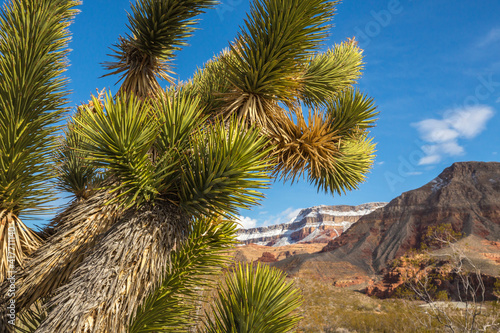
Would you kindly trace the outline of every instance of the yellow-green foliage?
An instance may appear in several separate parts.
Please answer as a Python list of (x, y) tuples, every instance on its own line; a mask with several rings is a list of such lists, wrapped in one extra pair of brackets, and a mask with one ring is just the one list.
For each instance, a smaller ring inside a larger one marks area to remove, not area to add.
[(426, 231), (423, 237), (421, 245), (421, 250), (425, 251), (431, 248), (441, 248), (457, 241), (464, 237), (464, 234), (460, 232), (454, 230), (451, 224), (439, 224), (441, 225), (429, 226)]

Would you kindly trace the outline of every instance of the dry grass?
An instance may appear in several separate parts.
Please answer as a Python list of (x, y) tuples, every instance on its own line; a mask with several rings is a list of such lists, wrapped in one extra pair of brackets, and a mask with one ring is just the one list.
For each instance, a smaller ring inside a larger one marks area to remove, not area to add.
[[(301, 308), (303, 319), (298, 325), (297, 333), (370, 332), (446, 332), (443, 326), (428, 314), (420, 306), (423, 302), (409, 301), (398, 299), (377, 299), (347, 288), (339, 288), (332, 285), (314, 281), (301, 279), (295, 279), (295, 285), (303, 291), (304, 303)], [(496, 320), (500, 324), (498, 316), (500, 304), (486, 303), (485, 310), (481, 316), (484, 321)], [(483, 332), (496, 332), (496, 329), (490, 328)]]

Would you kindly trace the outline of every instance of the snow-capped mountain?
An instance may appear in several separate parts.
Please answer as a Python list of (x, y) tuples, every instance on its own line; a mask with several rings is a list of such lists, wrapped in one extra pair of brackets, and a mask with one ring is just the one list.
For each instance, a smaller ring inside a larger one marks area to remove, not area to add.
[(325, 243), (339, 236), (362, 217), (379, 208), (384, 207), (387, 203), (380, 203), (369, 203), (356, 206), (341, 205), (333, 206), (325, 206), (325, 205), (302, 209), (297, 216), (287, 223), (280, 224), (264, 227), (245, 229), (240, 229), (238, 233), (238, 239), (241, 243), (246, 244), (255, 243), (255, 244), (271, 246), (280, 246), (297, 243)]

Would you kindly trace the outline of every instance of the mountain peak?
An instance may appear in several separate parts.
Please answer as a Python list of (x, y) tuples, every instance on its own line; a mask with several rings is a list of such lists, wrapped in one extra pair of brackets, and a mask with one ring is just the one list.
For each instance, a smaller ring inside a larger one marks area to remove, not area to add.
[(492, 240), (500, 239), (500, 162), (459, 162), (452, 165), (444, 170), (439, 176), (420, 188), (406, 192), (394, 199), (384, 207), (362, 218), (350, 229), (340, 237), (331, 241), (322, 251), (335, 251), (368, 270), (375, 272), (382, 268), (390, 260), (403, 254), (411, 248), (418, 248), (424, 234), (431, 225), (450, 224), (455, 232), (471, 235)]
[(264, 227), (245, 229), (239, 229), (237, 239), (244, 244), (255, 244), (273, 246), (280, 246), (298, 243), (326, 243), (340, 235), (363, 216), (368, 214), (377, 209), (386, 205), (387, 203), (376, 202), (374, 203), (368, 203), (356, 206), (342, 205), (335, 205), (331, 206), (325, 205), (316, 206), (300, 210), (297, 216), (287, 223), (278, 224)]

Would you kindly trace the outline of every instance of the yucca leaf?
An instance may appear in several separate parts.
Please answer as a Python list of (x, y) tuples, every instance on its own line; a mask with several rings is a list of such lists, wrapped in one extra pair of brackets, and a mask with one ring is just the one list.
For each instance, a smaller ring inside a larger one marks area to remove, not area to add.
[(238, 263), (232, 272), (227, 274), (224, 283), (219, 286), (217, 296), (209, 312), (206, 312), (206, 320), (202, 332), (211, 333), (229, 332), (234, 333), (283, 333), (290, 332), (296, 325), (301, 318), (295, 311), (302, 304), (302, 297), (298, 289), (294, 288), (292, 282), (287, 282), (284, 272), (259, 263), (255, 266), (251, 263), (244, 264)]
[(236, 213), (239, 208), (246, 208), (257, 203), (262, 194), (257, 190), (265, 188), (268, 182), (270, 163), (267, 157), (266, 139), (261, 136), (257, 130), (247, 129), (243, 124), (232, 121), (226, 129), (225, 124), (216, 124), (199, 131), (193, 136), (190, 145), (191, 153), (185, 155), (179, 192), (182, 208), (196, 215), (201, 214), (207, 215), (218, 214), (229, 216)]
[(0, 210), (7, 210), (19, 214), (38, 214), (47, 208), (46, 204), (54, 198), (53, 186), (48, 182), (53, 176), (50, 165), (50, 153), (56, 145), (54, 133), (57, 129), (56, 123), (60, 120), (65, 109), (66, 97), (68, 93), (66, 86), (67, 80), (61, 76), (67, 66), (66, 56), (68, 51), (66, 47), (70, 39), (70, 35), (67, 29), (68, 24), (75, 14), (76, 1), (49, 0), (41, 1), (12, 0), (5, 3), (0, 14), (0, 92)]
[(376, 109), (373, 99), (354, 89), (348, 89), (337, 95), (335, 99), (329, 100), (326, 104), (326, 113), (332, 127), (339, 136), (348, 136), (358, 130), (365, 130), (373, 127), (379, 112)]
[(187, 147), (192, 133), (199, 129), (206, 120), (206, 116), (202, 116), (202, 107), (200, 104), (200, 97), (186, 91), (186, 89), (179, 88), (171, 92), (167, 92), (160, 98), (153, 102), (153, 108), (157, 115), (159, 125), (159, 134), (157, 139), (155, 145), (161, 152), (167, 152), (175, 148), (177, 151), (181, 151)]
[(357, 91), (349, 89), (338, 94), (336, 98), (326, 103), (326, 115), (317, 110), (310, 112), (307, 123), (301, 110), (290, 114), (286, 117), (276, 118), (274, 125), (267, 129), (268, 135), (272, 138), (273, 154), (276, 163), (276, 167), (273, 175), (285, 181), (291, 180), (293, 183), (297, 177), (307, 176), (308, 180), (315, 185), (318, 189), (326, 192), (342, 194), (349, 190), (355, 189), (365, 178), (365, 174), (370, 170), (374, 157), (375, 146), (367, 136), (367, 129), (373, 126), (374, 118), (378, 113), (372, 99), (365, 96)]
[(141, 98), (149, 96), (154, 96), (161, 90), (157, 80), (163, 79), (173, 82), (168, 74), (172, 73), (169, 63), (173, 60), (174, 52), (186, 44), (185, 39), (191, 35), (197, 20), (193, 18), (214, 5), (217, 1), (209, 0), (138, 0), (136, 4), (132, 5), (132, 12), (129, 16), (130, 35), (124, 38), (120, 38), (119, 43), (115, 45), (113, 57), (117, 61), (105, 63), (105, 67), (112, 72), (106, 75), (120, 74), (123, 81), (120, 92), (132, 93)]
[[(74, 120), (70, 120), (67, 125), (64, 131), (64, 137), (59, 138), (59, 145), (53, 153), (57, 178), (58, 182), (57, 184), (59, 189), (74, 194), (76, 198), (88, 198), (93, 190), (97, 188), (102, 181), (104, 176), (101, 170), (87, 159), (88, 156), (84, 155), (80, 150), (83, 137), (74, 131), (75, 124)], [(72, 117), (82, 117), (79, 113)]]
[(348, 191), (356, 189), (365, 179), (367, 174), (372, 167), (375, 156), (375, 145), (365, 132), (355, 133), (352, 137), (345, 138), (339, 142), (339, 157), (330, 166), (320, 169), (316, 172), (312, 172), (308, 174), (309, 181), (315, 185), (318, 189), (328, 193), (336, 192), (339, 194), (344, 194)]
[(56, 147), (54, 133), (58, 128), (56, 124), (66, 110), (67, 81), (62, 75), (67, 66), (66, 55), (70, 35), (67, 28), (76, 11), (77, 1), (48, 0), (42, 1), (12, 0), (4, 3), (0, 13), (0, 283), (18, 267), (22, 267), (23, 260), (41, 244), (41, 239), (18, 218), (20, 214), (38, 214), (46, 212), (49, 208), (46, 204), (54, 199), (53, 185), (49, 182), (54, 175), (50, 164), (51, 150)]
[(321, 0), (255, 0), (251, 6), (251, 11), (245, 21), (245, 27), (238, 35), (235, 43), (230, 45), (234, 57), (226, 59), (229, 71), (229, 79), (240, 91), (286, 102), (294, 101), (301, 82), (295, 79), (300, 75), (301, 67), (326, 38), (329, 30), (337, 1)]
[(190, 37), (197, 20), (192, 19), (215, 5), (218, 1), (210, 0), (140, 0), (134, 5), (132, 5), (132, 14), (129, 15), (129, 28), (133, 37), (128, 37), (138, 49), (142, 52), (161, 59), (170, 59), (173, 55), (173, 51), (177, 50), (186, 45), (185, 39)]
[(227, 76), (227, 68), (226, 64), (228, 60), (222, 60), (226, 58), (233, 57), (233, 53), (226, 49), (222, 51), (219, 55), (210, 60), (204, 64), (203, 68), (198, 68), (194, 75), (192, 80), (188, 82), (189, 89), (200, 98), (205, 111), (207, 114), (214, 115), (220, 112), (224, 105), (224, 95), (228, 93), (232, 86)]
[(310, 106), (322, 106), (341, 92), (356, 83), (360, 76), (363, 68), (362, 55), (362, 51), (354, 40), (351, 40), (334, 46), (334, 48), (318, 54), (311, 58), (307, 64), (301, 78), (302, 88), (302, 99)]
[(94, 110), (82, 113), (82, 118), (75, 118), (76, 126), (74, 131), (83, 137), (79, 151), (84, 155), (88, 156), (88, 160), (96, 166), (105, 169), (113, 175), (117, 181), (115, 186), (112, 190), (121, 193), (117, 196), (125, 206), (139, 205), (143, 202), (153, 200), (159, 192), (162, 179), (158, 179), (155, 171), (155, 167), (148, 154), (158, 134), (158, 123), (148, 105), (131, 96), (112, 97), (108, 94), (102, 107), (94, 98)]
[(293, 183), (297, 177), (302, 177), (306, 172), (316, 174), (320, 174), (321, 170), (326, 168), (340, 158), (339, 147), (339, 142), (340, 138), (334, 131), (329, 123), (327, 118), (319, 112), (310, 112), (307, 121), (303, 115), (301, 109), (297, 112), (291, 113), (286, 117), (278, 118), (275, 120), (276, 125), (268, 129), (268, 135), (272, 138), (273, 152), (273, 156), (276, 162), (276, 167), (274, 171), (274, 176), (279, 177), (285, 181), (289, 180)]
[(29, 308), (19, 314), (18, 319), (18, 324), (17, 322), (15, 333), (34, 333), (40, 324), (46, 317), (46, 309), (44, 309), (42, 300), (35, 303)]

